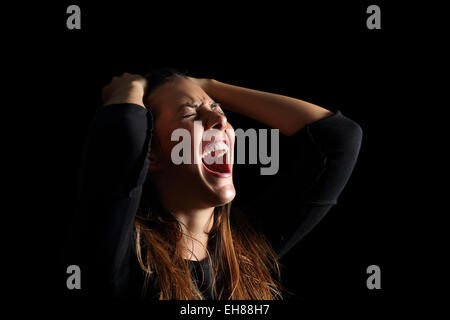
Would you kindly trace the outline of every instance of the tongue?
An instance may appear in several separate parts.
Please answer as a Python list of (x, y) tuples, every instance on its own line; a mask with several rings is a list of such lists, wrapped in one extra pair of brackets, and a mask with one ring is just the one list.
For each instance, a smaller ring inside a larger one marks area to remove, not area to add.
[(212, 171), (221, 173), (225, 173), (229, 172), (228, 170), (228, 166), (225, 164), (217, 164), (215, 163), (210, 165), (206, 164), (205, 164), (207, 168), (211, 170)]

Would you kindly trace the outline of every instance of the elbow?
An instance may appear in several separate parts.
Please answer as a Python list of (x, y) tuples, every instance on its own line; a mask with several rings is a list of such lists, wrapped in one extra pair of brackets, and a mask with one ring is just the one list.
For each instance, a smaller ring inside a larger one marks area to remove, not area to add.
[(346, 117), (343, 117), (341, 121), (340, 126), (336, 131), (336, 135), (335, 148), (342, 153), (347, 155), (348, 159), (352, 159), (353, 162), (355, 162), (359, 154), (362, 142), (363, 136), (363, 132), (362, 128), (358, 123), (353, 120)]
[(325, 154), (334, 154), (339, 153), (352, 154), (356, 157), (358, 154), (361, 146), (363, 135), (362, 127), (355, 121), (339, 113), (338, 113), (316, 124), (314, 124), (310, 127), (310, 131), (314, 139), (321, 147)]
[(362, 141), (363, 135), (363, 131), (361, 127), (358, 123), (353, 120), (346, 118), (346, 120), (344, 124), (343, 123), (344, 129), (344, 138), (350, 146), (350, 147), (355, 148), (359, 151)]

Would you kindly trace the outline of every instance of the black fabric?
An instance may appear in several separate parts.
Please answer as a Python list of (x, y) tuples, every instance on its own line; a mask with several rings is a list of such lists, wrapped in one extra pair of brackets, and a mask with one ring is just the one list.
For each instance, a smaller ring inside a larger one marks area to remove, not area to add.
[(195, 261), (189, 260), (189, 264), (192, 271), (190, 272), (195, 280), (200, 291), (203, 294), (204, 298), (209, 300), (213, 298), (213, 294), (211, 284), (212, 283), (211, 270), (208, 260), (207, 259), (202, 261)]
[[(138, 265), (134, 244), (133, 223), (140, 199), (149, 164), (148, 157), (153, 130), (153, 119), (149, 110), (135, 104), (116, 104), (98, 108), (92, 120), (82, 159), (79, 184), (78, 228), (81, 232), (80, 261), (85, 276), (83, 286), (88, 294), (109, 297), (140, 297), (144, 275)], [(359, 125), (345, 116), (339, 111), (335, 111), (332, 115), (310, 124), (286, 139), (288, 145), (280, 151), (283, 162), (275, 182), (256, 191), (259, 196), (241, 203), (240, 210), (246, 214), (253, 227), (263, 233), (273, 246), (280, 258), (297, 244), (326, 214), (336, 202), (350, 176), (356, 162), (362, 138), (362, 131)], [(190, 261), (192, 272), (206, 298), (212, 298), (211, 293), (208, 289), (210, 282), (208, 263)], [(154, 288), (148, 294), (148, 299), (157, 298), (158, 291)], [(200, 278), (202, 268), (206, 279)]]

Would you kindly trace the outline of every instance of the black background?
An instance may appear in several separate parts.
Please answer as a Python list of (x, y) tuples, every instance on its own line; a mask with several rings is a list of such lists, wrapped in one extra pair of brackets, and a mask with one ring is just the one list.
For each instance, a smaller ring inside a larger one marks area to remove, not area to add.
[[(45, 18), (40, 17), (33, 44), (27, 47), (27, 51), (33, 58), (31, 62), (36, 69), (27, 98), (34, 101), (28, 119), (36, 130), (27, 137), (28, 149), (39, 157), (28, 164), (39, 175), (24, 191), (30, 188), (35, 195), (36, 207), (43, 208), (45, 214), (32, 215), (28, 223), (39, 235), (39, 239), (26, 238), (27, 256), (38, 262), (34, 288), (39, 294), (32, 299), (57, 299), (65, 295), (65, 267), (59, 258), (73, 208), (76, 176), (81, 152), (91, 115), (100, 104), (100, 90), (114, 76), (126, 72), (142, 74), (153, 68), (170, 66), (189, 72), (193, 76), (214, 78), (224, 82), (295, 97), (326, 107), (338, 109), (361, 125), (364, 135), (360, 155), (353, 174), (336, 205), (322, 222), (284, 258), (286, 286), (299, 298), (291, 303), (322, 303), (326, 306), (336, 302), (345, 306), (366, 306), (371, 309), (382, 309), (403, 296), (408, 247), (400, 221), (404, 221), (407, 214), (403, 208), (404, 180), (406, 176), (404, 151), (410, 146), (405, 138), (406, 133), (397, 127), (408, 112), (408, 107), (402, 102), (400, 83), (409, 70), (402, 46), (408, 35), (405, 25), (398, 22), (401, 11), (382, 2), (337, 3), (315, 2), (251, 4), (225, 2), (197, 4), (160, 3), (146, 2), (98, 3), (61, 1), (61, 3), (42, 7)], [(382, 30), (366, 29), (366, 7), (371, 4), (379, 4), (382, 12)], [(66, 7), (75, 3), (81, 7), (81, 30), (67, 30), (66, 25)], [(372, 264), (380, 265), (382, 290), (368, 290), (366, 286), (366, 268)], [(231, 115), (234, 127), (254, 127), (258, 125), (237, 115)], [(252, 192), (242, 183), (242, 193)], [(31, 271), (25, 267), (22, 277)], [(44, 121), (35, 121), (34, 114)]]

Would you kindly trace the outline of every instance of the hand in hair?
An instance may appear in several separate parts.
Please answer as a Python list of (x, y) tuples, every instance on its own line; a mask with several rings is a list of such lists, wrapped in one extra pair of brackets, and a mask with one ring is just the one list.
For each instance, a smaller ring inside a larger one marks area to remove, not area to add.
[(211, 79), (203, 78), (199, 78), (187, 77), (187, 78), (195, 83), (199, 86), (206, 92), (208, 88), (209, 83), (213, 80)]
[(113, 77), (110, 83), (102, 88), (102, 94), (103, 106), (112, 104), (125, 103), (133, 103), (141, 106), (145, 108), (143, 101), (144, 92), (147, 84), (147, 80), (143, 77), (136, 74), (124, 73), (119, 77)]

